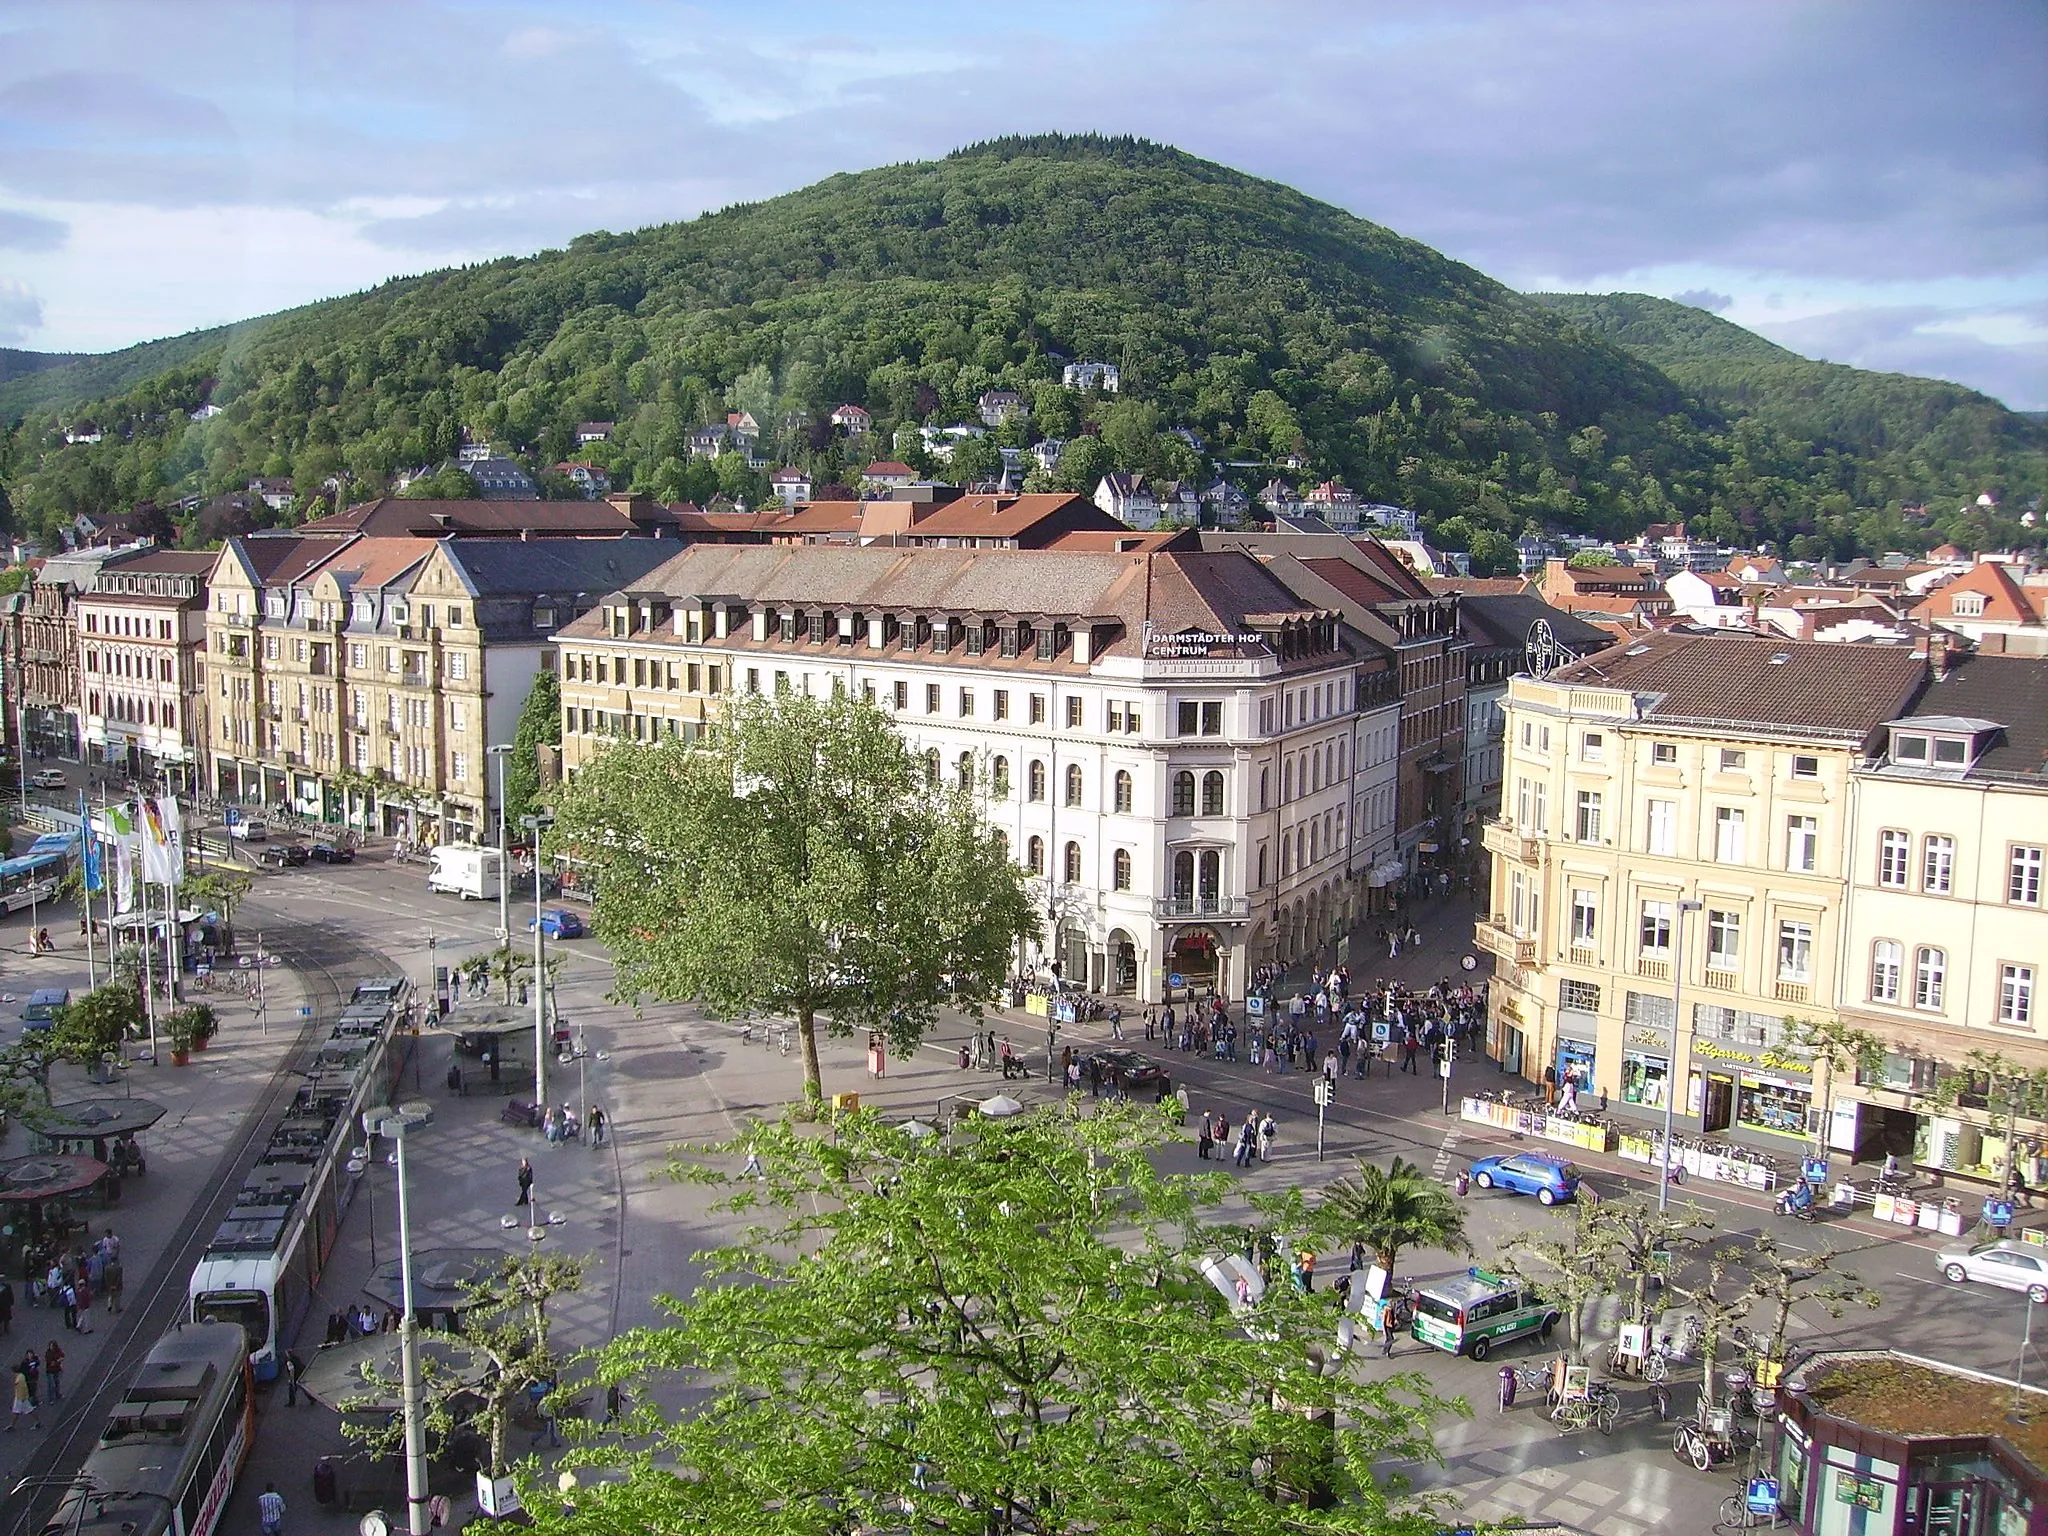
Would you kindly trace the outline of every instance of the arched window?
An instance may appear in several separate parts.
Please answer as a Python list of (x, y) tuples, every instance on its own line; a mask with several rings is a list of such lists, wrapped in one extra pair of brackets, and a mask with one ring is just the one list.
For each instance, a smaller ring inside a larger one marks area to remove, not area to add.
[(1293, 838), (1283, 833), (1281, 840), (1281, 874), (1284, 878), (1293, 872)]
[(1082, 859), (1080, 843), (1070, 841), (1065, 846), (1063, 856), (1063, 880), (1069, 884), (1078, 884), (1082, 877)]
[(1002, 857), (1006, 860), (1010, 857), (1010, 844), (1006, 833), (997, 828), (993, 834), (998, 849)]
[(1131, 813), (1134, 804), (1133, 781), (1130, 773), (1121, 770), (1116, 773), (1113, 783), (1114, 791), (1114, 810), (1120, 813)]
[(1312, 863), (1321, 857), (1320, 844), (1320, 828), (1318, 823), (1312, 821), (1308, 824), (1309, 840), (1309, 862)]
[(1124, 849), (1117, 849), (1113, 856), (1113, 889), (1120, 891), (1127, 891), (1131, 888), (1132, 878), (1132, 861), (1130, 853)]
[(1896, 941), (1880, 940), (1873, 945), (1871, 966), (1870, 1001), (1896, 1003), (1900, 997), (1903, 962), (1903, 946)]
[(1196, 780), (1192, 771), (1183, 770), (1175, 774), (1173, 781), (1172, 814), (1178, 816), (1194, 815), (1196, 799)]
[(971, 792), (974, 785), (974, 771), (973, 756), (971, 752), (964, 752), (959, 755), (956, 767), (958, 789), (963, 792)]
[(1915, 992), (1914, 1005), (1919, 1008), (1939, 1011), (1943, 1007), (1945, 986), (1946, 954), (1942, 949), (1931, 947), (1919, 947), (1916, 952)]
[(1210, 771), (1204, 775), (1202, 783), (1202, 814), (1211, 816), (1220, 815), (1224, 812), (1224, 775), (1219, 771)]
[(1256, 865), (1257, 877), (1256, 885), (1262, 889), (1268, 883), (1269, 863), (1269, 850), (1265, 844), (1260, 844), (1257, 851), (1257, 861)]
[(1335, 764), (1333, 777), (1341, 777), (1345, 771), (1346, 755), (1345, 743), (1341, 739), (1335, 748)]
[(1213, 910), (1220, 895), (1220, 853), (1209, 849), (1201, 854), (1199, 862), (1199, 879), (1198, 894), (1206, 910)]
[(1082, 771), (1079, 765), (1068, 765), (1064, 777), (1065, 783), (1064, 804), (1069, 807), (1079, 807), (1082, 803), (1082, 790), (1083, 784)]
[(991, 796), (998, 799), (1006, 799), (1009, 793), (1009, 769), (1006, 757), (998, 756), (991, 761)]
[(1311, 751), (1307, 770), (1311, 776), (1312, 782), (1307, 788), (1312, 791), (1321, 790), (1323, 778), (1323, 759), (1321, 751)]
[(1293, 758), (1284, 760), (1283, 767), (1283, 777), (1282, 804), (1292, 800), (1294, 793), (1294, 767)]
[(1184, 903), (1192, 900), (1194, 893), (1195, 863), (1192, 852), (1184, 850), (1175, 853), (1173, 867), (1173, 893), (1175, 900)]
[(1027, 770), (1027, 798), (1033, 802), (1043, 802), (1046, 797), (1046, 766), (1041, 760), (1031, 760)]
[(1263, 812), (1269, 808), (1270, 771), (1262, 767), (1259, 778), (1259, 809)]
[(942, 772), (940, 755), (937, 749), (929, 749), (926, 754), (926, 777), (928, 786), (935, 788), (939, 786)]
[(1044, 875), (1045, 851), (1043, 838), (1034, 835), (1027, 840), (1027, 867), (1032, 875)]

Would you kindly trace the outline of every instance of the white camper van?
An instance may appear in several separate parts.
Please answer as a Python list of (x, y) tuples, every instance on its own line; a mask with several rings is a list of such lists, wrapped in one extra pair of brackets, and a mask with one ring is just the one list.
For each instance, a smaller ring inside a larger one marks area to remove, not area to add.
[(496, 900), (500, 894), (502, 878), (502, 863), (498, 849), (466, 845), (445, 845), (431, 849), (428, 882), (429, 891), (452, 893), (465, 899)]

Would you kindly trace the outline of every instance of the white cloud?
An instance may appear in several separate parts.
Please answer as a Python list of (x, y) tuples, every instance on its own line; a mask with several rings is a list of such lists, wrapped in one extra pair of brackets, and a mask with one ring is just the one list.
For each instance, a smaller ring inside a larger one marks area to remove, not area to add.
[(27, 286), (15, 278), (0, 276), (0, 344), (18, 345), (27, 341), (42, 323), (42, 305)]

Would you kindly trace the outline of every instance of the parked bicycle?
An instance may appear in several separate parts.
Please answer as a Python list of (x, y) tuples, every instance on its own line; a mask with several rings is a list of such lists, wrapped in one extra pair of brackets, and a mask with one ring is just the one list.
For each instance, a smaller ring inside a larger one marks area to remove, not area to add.
[(1776, 1529), (1790, 1523), (1782, 1508), (1774, 1500), (1769, 1511), (1753, 1508), (1749, 1502), (1747, 1481), (1742, 1490), (1725, 1496), (1721, 1503), (1715, 1529), (1719, 1531), (1761, 1529)]
[(1569, 1397), (1558, 1402), (1551, 1410), (1550, 1417), (1563, 1433), (1568, 1433), (1593, 1425), (1604, 1434), (1612, 1434), (1618, 1419), (1620, 1408), (1618, 1395), (1605, 1382), (1591, 1382), (1583, 1397)]

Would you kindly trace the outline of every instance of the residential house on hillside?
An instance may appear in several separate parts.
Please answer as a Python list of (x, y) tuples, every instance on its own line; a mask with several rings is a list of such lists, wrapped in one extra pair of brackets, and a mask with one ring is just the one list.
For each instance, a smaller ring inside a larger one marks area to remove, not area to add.
[(807, 472), (794, 466), (776, 470), (770, 478), (771, 488), (785, 506), (794, 507), (800, 503), (810, 500), (812, 491), (811, 478)]
[(491, 457), (467, 465), (467, 471), (476, 484), (481, 498), (488, 500), (516, 501), (541, 499), (539, 490), (532, 480), (517, 463), (507, 458)]
[(1013, 419), (1022, 420), (1029, 416), (1029, 408), (1022, 395), (1016, 391), (1005, 389), (989, 389), (980, 394), (977, 404), (979, 418), (985, 426), (994, 429)]
[(1093, 499), (1098, 508), (1132, 528), (1147, 530), (1157, 526), (1161, 516), (1161, 508), (1148, 477), (1142, 472), (1115, 471), (1105, 476), (1098, 484)]
[(63, 440), (68, 445), (97, 444), (103, 441), (103, 431), (97, 424), (90, 422), (82, 422), (66, 429), (63, 434)]
[(863, 486), (877, 488), (885, 491), (910, 487), (918, 481), (916, 471), (900, 461), (882, 460), (870, 463), (862, 473)]
[(830, 422), (834, 428), (849, 437), (865, 436), (872, 431), (873, 421), (871, 413), (863, 407), (856, 404), (847, 403), (839, 406), (831, 413)]
[(1250, 498), (1238, 487), (1219, 476), (1200, 492), (1201, 521), (1207, 526), (1219, 528), (1234, 528), (1241, 525), (1251, 506)]
[(1167, 481), (1156, 486), (1155, 493), (1159, 507), (1161, 520), (1193, 526), (1199, 524), (1201, 517), (1201, 505), (1199, 493), (1192, 483), (1184, 481)]
[(1783, 564), (1777, 557), (1765, 555), (1737, 554), (1730, 559), (1725, 568), (1725, 573), (1744, 586), (1764, 584), (1773, 585), (1782, 584), (1788, 580)]
[(1105, 393), (1118, 393), (1120, 386), (1119, 368), (1114, 364), (1092, 361), (1077, 361), (1066, 365), (1062, 372), (1062, 382), (1065, 387), (1082, 391), (1099, 390)]
[(1041, 470), (1049, 475), (1057, 469), (1067, 444), (1064, 439), (1048, 438), (1034, 443), (1028, 451)]
[(925, 453), (941, 462), (950, 461), (956, 447), (962, 442), (987, 436), (987, 428), (978, 425), (962, 423), (939, 427), (925, 426), (918, 428), (920, 443)]
[(581, 422), (576, 429), (576, 440), (578, 445), (582, 446), (597, 442), (608, 442), (615, 430), (615, 423), (608, 421)]
[(188, 419), (194, 422), (203, 422), (208, 421), (222, 414), (222, 407), (209, 402), (193, 410), (188, 413)]
[(599, 466), (583, 461), (563, 461), (552, 466), (552, 472), (569, 480), (582, 494), (586, 499), (595, 499), (604, 495), (611, 489), (607, 472)]
[(757, 419), (748, 411), (735, 411), (728, 414), (725, 424), (732, 440), (743, 449), (751, 449), (761, 435)]
[(686, 441), (690, 457), (709, 459), (716, 458), (733, 449), (734, 443), (730, 430), (725, 424), (715, 424), (693, 430)]

